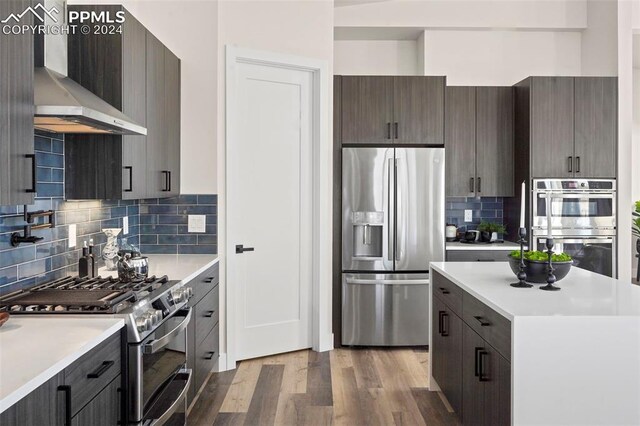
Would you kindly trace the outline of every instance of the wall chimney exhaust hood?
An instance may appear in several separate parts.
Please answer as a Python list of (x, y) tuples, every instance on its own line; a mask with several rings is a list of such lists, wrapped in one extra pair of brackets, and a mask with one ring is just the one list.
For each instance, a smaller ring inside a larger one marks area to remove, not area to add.
[[(35, 47), (34, 93), (34, 125), (35, 129), (59, 133), (94, 133), (121, 135), (147, 135), (146, 128), (136, 123), (120, 111), (67, 76), (67, 36), (49, 34), (36, 36)], [(45, 0), (45, 4), (50, 11), (53, 5), (64, 18), (61, 22), (66, 22), (66, 3), (61, 0)], [(51, 18), (47, 16), (44, 24), (55, 25), (57, 21), (46, 21)]]

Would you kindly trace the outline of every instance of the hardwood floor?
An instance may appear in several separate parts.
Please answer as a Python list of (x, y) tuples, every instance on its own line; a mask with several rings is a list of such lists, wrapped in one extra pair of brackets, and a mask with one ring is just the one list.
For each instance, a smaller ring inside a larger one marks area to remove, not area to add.
[(240, 362), (236, 370), (213, 374), (189, 414), (188, 424), (193, 426), (210, 425), (378, 425), (382, 426), (421, 425), (459, 425), (457, 417), (446, 407), (438, 393), (429, 391), (429, 379), (427, 373), (428, 354), (426, 350), (402, 349), (343, 349), (326, 352), (301, 351)]

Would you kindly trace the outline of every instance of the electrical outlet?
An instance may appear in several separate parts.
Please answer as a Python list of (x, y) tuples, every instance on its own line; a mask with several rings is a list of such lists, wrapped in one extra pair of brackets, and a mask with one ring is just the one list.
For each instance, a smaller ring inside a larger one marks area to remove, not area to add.
[(129, 228), (128, 217), (126, 216), (124, 217), (123, 218), (123, 223), (122, 221), (123, 230), (123, 234), (125, 235), (129, 234)]
[(206, 215), (188, 215), (188, 232), (200, 233), (204, 233), (206, 230)]
[(76, 242), (77, 236), (76, 224), (70, 224), (68, 228), (68, 246), (69, 248), (73, 248), (76, 246)]
[(464, 212), (464, 221), (467, 222), (472, 222), (473, 220), (473, 214), (472, 210), (468, 209), (467, 208)]

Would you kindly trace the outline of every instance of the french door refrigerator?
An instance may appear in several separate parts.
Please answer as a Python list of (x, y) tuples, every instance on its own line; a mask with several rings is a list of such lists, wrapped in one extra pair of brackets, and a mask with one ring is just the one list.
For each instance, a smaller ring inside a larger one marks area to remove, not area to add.
[(444, 235), (445, 159), (443, 148), (356, 148), (342, 149), (342, 345), (411, 346), (428, 344), (429, 324), (429, 262), (443, 261), (445, 257)]

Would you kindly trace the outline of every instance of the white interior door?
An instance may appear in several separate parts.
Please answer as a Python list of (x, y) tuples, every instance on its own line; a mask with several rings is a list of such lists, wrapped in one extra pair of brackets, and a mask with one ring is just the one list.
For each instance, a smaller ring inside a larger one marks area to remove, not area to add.
[[(312, 152), (313, 122), (312, 118), (313, 74), (308, 71), (251, 63), (237, 62), (235, 88), (231, 102), (235, 118), (228, 129), (227, 150), (227, 287), (233, 291), (236, 360), (240, 360), (312, 347), (312, 266), (311, 259), (312, 237)], [(237, 253), (239, 244), (254, 250)]]

